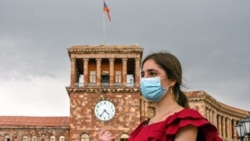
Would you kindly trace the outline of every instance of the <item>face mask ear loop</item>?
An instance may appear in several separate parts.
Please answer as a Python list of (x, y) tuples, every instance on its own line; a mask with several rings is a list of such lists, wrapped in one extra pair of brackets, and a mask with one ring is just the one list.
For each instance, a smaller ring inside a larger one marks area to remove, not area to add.
[(161, 78), (161, 80), (164, 79), (168, 78), (167, 77), (166, 75), (165, 77)]
[[(166, 76), (162, 78), (159, 79), (162, 80), (167, 78), (167, 76)], [(167, 89), (171, 86), (168, 86), (164, 88), (162, 86), (163, 89)]]

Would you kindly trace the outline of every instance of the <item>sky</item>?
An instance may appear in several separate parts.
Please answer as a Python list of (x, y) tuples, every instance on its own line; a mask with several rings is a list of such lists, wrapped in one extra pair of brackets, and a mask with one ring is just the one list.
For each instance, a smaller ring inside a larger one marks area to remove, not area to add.
[(74, 45), (138, 45), (144, 49), (143, 57), (149, 53), (159, 51), (169, 51), (179, 58), (183, 69), (183, 81), (185, 86), (184, 91), (193, 91), (200, 90), (204, 91), (220, 102), (230, 106), (245, 110), (250, 111), (250, 34), (250, 0), (244, 0), (124, 0), (105, 0), (110, 10), (111, 22), (103, 11), (103, 0), (0, 0), (0, 108), (0, 115), (17, 116), (70, 116), (69, 109), (70, 102), (65, 87), (70, 85), (70, 63), (67, 49)]

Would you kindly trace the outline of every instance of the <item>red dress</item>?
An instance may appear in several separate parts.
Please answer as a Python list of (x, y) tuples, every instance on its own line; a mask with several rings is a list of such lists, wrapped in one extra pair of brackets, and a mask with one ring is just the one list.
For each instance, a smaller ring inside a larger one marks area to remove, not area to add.
[(147, 125), (148, 121), (145, 121), (142, 123), (132, 132), (128, 141), (174, 141), (175, 136), (180, 128), (184, 127), (188, 125), (192, 125), (198, 128), (198, 132), (197, 141), (222, 141), (222, 140), (218, 135), (216, 127), (214, 126), (197, 111), (192, 109), (185, 108), (179, 112), (175, 113), (167, 118), (165, 121), (158, 122), (153, 124)]

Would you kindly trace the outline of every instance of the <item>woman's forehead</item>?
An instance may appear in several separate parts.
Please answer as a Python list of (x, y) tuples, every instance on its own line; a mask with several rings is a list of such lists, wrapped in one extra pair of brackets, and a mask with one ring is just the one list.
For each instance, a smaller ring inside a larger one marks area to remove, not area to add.
[(144, 71), (153, 70), (163, 70), (157, 65), (159, 64), (155, 64), (157, 63), (152, 59), (148, 59), (150, 60), (145, 61), (142, 67), (143, 72)]

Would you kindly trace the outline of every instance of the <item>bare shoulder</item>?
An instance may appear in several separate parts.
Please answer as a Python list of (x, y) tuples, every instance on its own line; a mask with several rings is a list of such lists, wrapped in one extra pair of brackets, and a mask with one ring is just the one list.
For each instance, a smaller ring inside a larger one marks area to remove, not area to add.
[(191, 141), (196, 141), (197, 136), (198, 132), (198, 128), (194, 126), (190, 125), (186, 126), (181, 128), (180, 129), (177, 133), (175, 139), (175, 141), (188, 141), (186, 140)]

